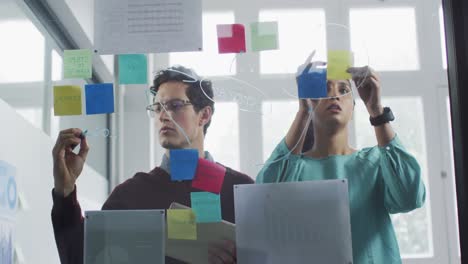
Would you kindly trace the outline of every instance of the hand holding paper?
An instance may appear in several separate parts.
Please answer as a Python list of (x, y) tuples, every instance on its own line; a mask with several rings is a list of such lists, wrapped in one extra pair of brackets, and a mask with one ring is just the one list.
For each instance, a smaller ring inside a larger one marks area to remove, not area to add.
[(217, 243), (211, 245), (211, 247), (209, 250), (209, 263), (212, 264), (220, 263), (227, 264), (233, 264), (237, 263), (236, 256), (236, 245), (234, 241), (228, 240), (224, 240)]

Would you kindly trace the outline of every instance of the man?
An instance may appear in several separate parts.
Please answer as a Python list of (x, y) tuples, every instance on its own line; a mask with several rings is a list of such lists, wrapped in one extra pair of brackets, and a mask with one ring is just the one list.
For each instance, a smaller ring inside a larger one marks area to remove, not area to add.
[[(203, 191), (191, 187), (191, 181), (171, 181), (170, 172), (170, 149), (197, 149), (200, 157), (213, 161), (211, 155), (204, 151), (204, 139), (214, 111), (213, 90), (209, 81), (203, 81), (192, 71), (181, 66), (164, 69), (155, 76), (151, 90), (155, 95), (154, 103), (146, 108), (155, 114), (155, 119), (161, 145), (167, 150), (160, 166), (147, 173), (138, 173), (114, 189), (101, 209), (106, 210), (133, 209), (167, 209), (173, 201), (190, 206), (190, 192)], [(60, 132), (56, 144), (53, 149), (54, 171), (54, 180), (52, 218), (55, 237), (62, 264), (83, 264), (83, 219), (80, 206), (77, 200), (77, 192), (75, 183), (83, 168), (89, 149), (86, 138), (80, 129), (72, 128)], [(233, 186), (237, 184), (248, 184), (253, 183), (251, 178), (227, 167), (221, 191), (221, 204), (222, 218), (227, 221), (234, 222), (234, 207)], [(208, 263), (236, 263), (235, 244), (231, 241), (221, 241), (210, 249)], [(183, 263), (166, 256), (166, 263)], [(72, 152), (73, 148), (80, 144), (80, 150), (78, 154)]]

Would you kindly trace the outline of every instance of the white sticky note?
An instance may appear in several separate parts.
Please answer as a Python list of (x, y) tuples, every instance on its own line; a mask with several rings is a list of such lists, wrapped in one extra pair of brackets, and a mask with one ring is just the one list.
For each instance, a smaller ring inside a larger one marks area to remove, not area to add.
[(100, 0), (94, 2), (94, 29), (95, 51), (99, 54), (118, 54), (193, 51), (202, 50), (202, 0), (192, 0), (188, 1), (182, 0)]

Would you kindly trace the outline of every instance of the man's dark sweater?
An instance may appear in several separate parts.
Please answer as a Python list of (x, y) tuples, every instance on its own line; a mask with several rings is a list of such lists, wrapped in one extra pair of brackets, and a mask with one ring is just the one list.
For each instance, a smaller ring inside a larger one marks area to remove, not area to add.
[[(173, 182), (167, 172), (159, 167), (157, 167), (148, 173), (138, 173), (132, 178), (119, 185), (115, 188), (102, 207), (102, 210), (156, 209), (168, 209), (172, 202), (177, 202), (187, 206), (191, 206), (190, 193), (203, 191), (191, 187), (191, 181)], [(52, 217), (55, 238), (60, 258), (62, 264), (83, 264), (83, 251), (84, 237), (83, 218), (80, 206), (77, 200), (76, 186), (75, 190), (68, 196), (64, 198), (58, 196), (52, 191), (53, 200)], [(252, 179), (246, 175), (235, 171), (226, 167), (226, 172), (220, 195), (221, 201), (222, 218), (227, 221), (235, 223), (233, 186), (239, 184), (249, 184), (254, 183)], [(184, 263), (171, 258), (166, 257), (166, 263), (171, 264)]]

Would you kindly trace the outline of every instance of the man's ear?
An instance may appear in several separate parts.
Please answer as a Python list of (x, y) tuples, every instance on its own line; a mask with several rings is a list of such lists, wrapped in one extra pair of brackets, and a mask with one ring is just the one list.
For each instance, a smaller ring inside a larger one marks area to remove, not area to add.
[(213, 112), (211, 106), (207, 106), (200, 110), (200, 116), (199, 125), (202, 126), (206, 125), (211, 119), (212, 117)]

